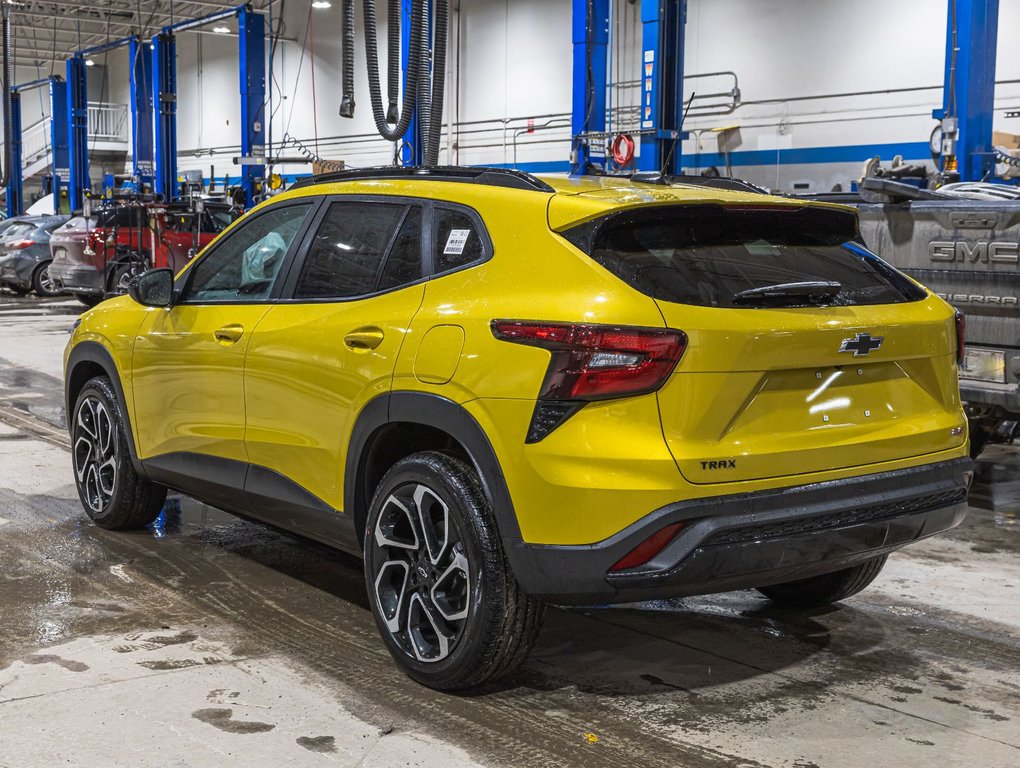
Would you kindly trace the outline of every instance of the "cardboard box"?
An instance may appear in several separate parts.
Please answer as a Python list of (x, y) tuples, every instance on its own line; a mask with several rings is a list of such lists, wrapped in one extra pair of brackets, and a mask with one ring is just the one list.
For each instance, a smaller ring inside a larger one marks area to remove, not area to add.
[(1016, 149), (1020, 149), (1020, 135), (1012, 134), (999, 131), (993, 131), (992, 140), (993, 146), (1004, 147), (1011, 150)]

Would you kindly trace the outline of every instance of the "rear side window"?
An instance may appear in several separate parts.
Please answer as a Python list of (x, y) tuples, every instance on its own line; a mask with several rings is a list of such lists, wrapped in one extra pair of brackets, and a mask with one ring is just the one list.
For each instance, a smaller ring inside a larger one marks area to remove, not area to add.
[(848, 212), (815, 208), (749, 208), (702, 205), (654, 208), (619, 214), (566, 231), (564, 235), (617, 277), (652, 298), (684, 304), (727, 308), (755, 306), (744, 292), (796, 283), (837, 283), (826, 295), (809, 297), (793, 292), (787, 297), (771, 295), (768, 305), (801, 306), (806, 304), (853, 305), (884, 304), (918, 300), (926, 295), (922, 289), (859, 244), (855, 217)]
[(375, 202), (333, 202), (327, 211), (313, 239), (301, 270), (294, 296), (298, 299), (352, 298), (394, 288), (421, 278), (421, 213), (419, 207)]
[(479, 225), (470, 215), (463, 211), (451, 209), (436, 208), (433, 227), (434, 235), (434, 272), (438, 274), (457, 269), (481, 259), (485, 256), (485, 247)]

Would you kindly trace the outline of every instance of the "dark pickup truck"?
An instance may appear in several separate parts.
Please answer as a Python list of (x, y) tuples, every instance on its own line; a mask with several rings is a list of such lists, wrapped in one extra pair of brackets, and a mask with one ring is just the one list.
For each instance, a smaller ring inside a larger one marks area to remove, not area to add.
[(1020, 416), (1020, 199), (1011, 199), (1020, 189), (998, 185), (951, 185), (933, 193), (882, 180), (865, 179), (857, 195), (831, 194), (812, 197), (851, 204), (859, 209), (861, 235), (868, 247), (954, 305), (966, 316), (966, 347), (960, 371), (961, 393), (970, 418), (972, 455), (976, 456), (995, 432), (1011, 440)]

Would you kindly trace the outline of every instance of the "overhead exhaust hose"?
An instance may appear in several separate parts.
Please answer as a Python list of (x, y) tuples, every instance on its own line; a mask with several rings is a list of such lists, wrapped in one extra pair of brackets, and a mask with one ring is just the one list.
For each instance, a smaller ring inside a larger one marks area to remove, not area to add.
[(388, 106), (386, 116), (387, 123), (397, 123), (399, 118), (398, 103), (400, 85), (401, 25), (401, 0), (389, 0), (387, 21), (388, 29)]
[[(418, 91), (420, 64), (422, 57), (422, 29), (424, 25), (424, 0), (412, 0), (412, 19), (407, 76), (405, 86), (403, 109), (398, 117), (395, 103), (393, 103), (395, 120), (388, 120), (383, 110), (378, 60), (377, 39), (377, 18), (375, 0), (364, 0), (364, 19), (369, 90), (373, 118), (379, 134), (388, 141), (397, 141), (405, 136), (415, 109)], [(390, 73), (395, 57), (390, 55)], [(389, 122), (395, 123), (395, 127), (389, 128)], [(397, 29), (398, 45), (399, 50), (399, 28)]]
[(341, 33), (343, 45), (342, 60), (342, 98), (339, 111), (340, 116), (346, 118), (353, 118), (355, 113), (354, 87), (354, 47), (355, 43), (354, 22), (354, 0), (343, 0)]
[(424, 148), (424, 161), (427, 166), (438, 165), (439, 149), (442, 130), (446, 72), (446, 59), (448, 43), (448, 0), (435, 0), (434, 39), (433, 48), (431, 91), (428, 120), (423, 115), (421, 119), (423, 128), (428, 130)]
[[(429, 141), (429, 131), (432, 100), (431, 73), (431, 43), (428, 19), (424, 18), (420, 31), (420, 40), (421, 54), (417, 61), (417, 93), (416, 98), (418, 135), (415, 139), (416, 146), (420, 146), (422, 159), (425, 165), (429, 164), (427, 160)], [(423, 9), (423, 14), (428, 12)]]

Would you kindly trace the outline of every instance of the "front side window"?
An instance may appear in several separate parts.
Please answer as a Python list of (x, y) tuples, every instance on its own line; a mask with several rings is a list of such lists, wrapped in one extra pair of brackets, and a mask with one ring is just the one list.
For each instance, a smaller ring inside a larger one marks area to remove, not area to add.
[(300, 299), (352, 298), (398, 287), (421, 278), (421, 211), (419, 207), (391, 203), (342, 201), (331, 203), (310, 246), (299, 276), (294, 297)]
[(241, 224), (199, 262), (192, 271), (182, 301), (194, 303), (217, 302), (258, 302), (268, 297), (289, 249), (311, 207), (311, 203), (285, 206), (266, 211)]

